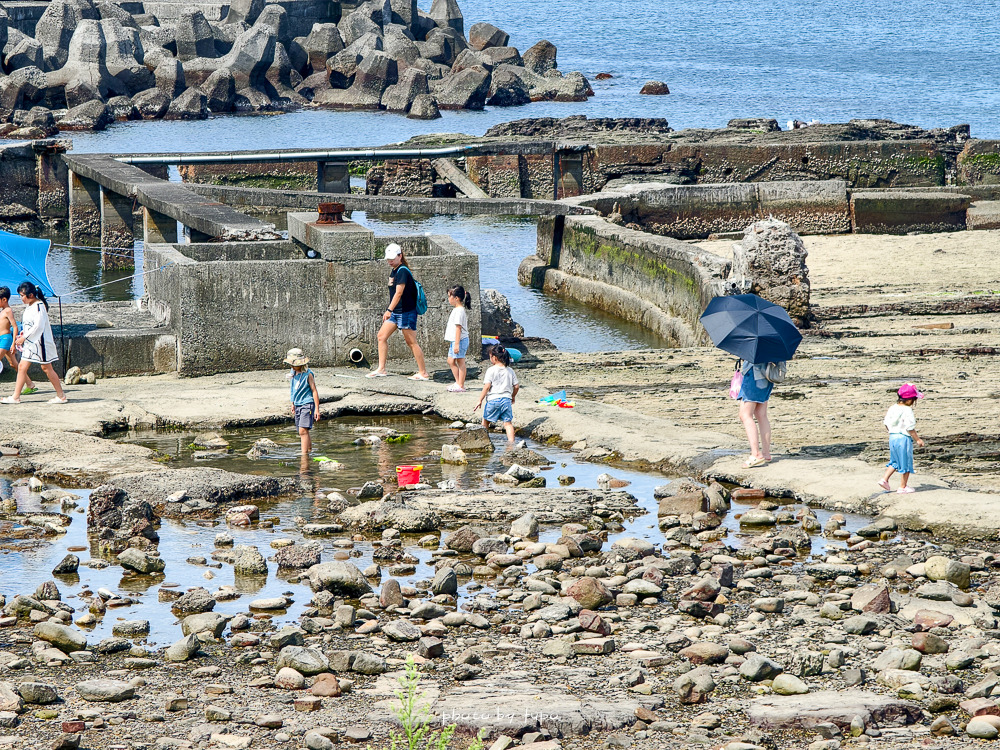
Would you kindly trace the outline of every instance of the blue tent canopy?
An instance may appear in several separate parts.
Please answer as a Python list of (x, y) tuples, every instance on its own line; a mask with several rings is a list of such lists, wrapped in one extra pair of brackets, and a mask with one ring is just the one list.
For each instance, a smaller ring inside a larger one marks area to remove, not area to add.
[(0, 286), (8, 286), (15, 295), (17, 286), (26, 279), (42, 289), (46, 296), (55, 296), (52, 285), (48, 278), (46, 268), (46, 259), (51, 245), (51, 241), (24, 237), (0, 230)]

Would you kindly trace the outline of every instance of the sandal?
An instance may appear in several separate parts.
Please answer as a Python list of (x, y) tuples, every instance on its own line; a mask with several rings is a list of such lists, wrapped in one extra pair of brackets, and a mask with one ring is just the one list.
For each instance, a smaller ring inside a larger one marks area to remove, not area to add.
[(891, 488), (887, 480), (882, 480), (877, 482), (877, 485), (887, 492), (891, 492)]
[(22, 390), (21, 395), (30, 395), (34, 394), (38, 392), (38, 388), (35, 386), (27, 387)]
[(5, 404), (21, 404), (20, 400), (12, 396), (0, 398), (0, 403)]
[(388, 373), (386, 372), (374, 371), (366, 374), (365, 378), (370, 378), (387, 377)]
[(755, 468), (766, 465), (768, 462), (767, 460), (761, 457), (757, 457), (751, 459), (744, 463), (744, 468), (750, 469), (751, 468)]
[(910, 494), (915, 492), (914, 488), (910, 487), (902, 487), (897, 490), (897, 494)]
[(447, 388), (447, 391), (457, 393), (462, 393), (466, 392), (466, 389), (458, 386), (454, 385)]
[(46, 403), (51, 404), (64, 404), (68, 403), (68, 398), (64, 397), (61, 398), (56, 396), (47, 401)]
[(418, 373), (408, 377), (409, 380), (416, 381), (428, 381), (431, 379), (427, 376), (424, 376)]

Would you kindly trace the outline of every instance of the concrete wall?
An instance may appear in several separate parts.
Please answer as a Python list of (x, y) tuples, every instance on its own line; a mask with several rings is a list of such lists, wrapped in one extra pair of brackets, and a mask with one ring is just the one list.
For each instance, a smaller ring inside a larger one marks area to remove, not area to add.
[[(148, 305), (157, 320), (168, 325), (178, 340), (178, 372), (188, 375), (282, 367), (281, 360), (289, 347), (303, 347), (317, 366), (344, 365), (352, 348), (360, 348), (372, 364), (376, 361), (376, 336), (388, 299), (388, 268), (384, 261), (340, 262), (286, 258), (282, 260), (195, 260), (186, 256), (189, 245), (153, 245), (145, 250), (146, 269), (173, 263), (170, 267), (147, 278)], [(401, 242), (408, 253), (414, 276), (425, 286), (429, 311), (418, 321), (418, 340), (429, 358), (443, 359), (447, 354), (443, 336), (450, 309), (445, 300), (447, 287), (460, 282), (479, 300), (478, 257), (445, 236), (417, 237), (376, 237), (379, 248), (391, 241)], [(398, 333), (390, 342), (390, 359), (405, 360), (412, 356)], [(475, 342), (481, 335), (478, 305), (469, 314), (470, 335)], [(204, 249), (195, 245), (194, 255), (204, 257)]]
[(729, 261), (679, 241), (617, 226), (599, 217), (575, 216), (546, 218), (539, 220), (537, 255), (526, 259), (519, 270), (520, 281), (550, 292), (567, 296), (641, 325), (680, 346), (702, 345), (707, 340), (698, 319), (710, 299), (722, 293), (729, 270)]
[(16, 142), (11, 144), (0, 146), (0, 204), (9, 208), (13, 204), (17, 204), (33, 212), (38, 212), (38, 178), (35, 152), (31, 142)]
[(903, 234), (915, 232), (960, 231), (966, 229), (966, 214), (971, 204), (971, 196), (952, 192), (926, 191), (851, 191), (851, 220), (853, 231), (858, 233), (879, 234)]
[[(945, 184), (948, 165), (954, 166), (954, 158), (933, 140), (830, 141), (758, 144), (677, 142), (665, 138), (650, 142), (569, 145), (546, 140), (503, 143), (486, 142), (481, 148), (482, 154), (465, 158), (465, 167), (470, 178), (491, 197), (564, 198), (601, 191), (610, 182), (624, 178), (637, 182), (651, 179), (676, 184), (698, 184), (842, 180), (854, 188), (932, 187)], [(430, 165), (389, 161), (369, 174), (369, 192), (385, 195), (431, 195), (435, 176)]]
[(37, 23), (49, 5), (48, 1), (42, 2), (31, 0), (8, 0), (3, 3), (9, 17), (9, 25), (29, 36), (34, 37)]
[(189, 182), (188, 187), (199, 194), (241, 209), (255, 208), (263, 211), (282, 209), (305, 209), (315, 211), (319, 202), (332, 201), (344, 203), (348, 213), (358, 210), (376, 214), (477, 215), (508, 216), (582, 214), (593, 213), (592, 209), (549, 200), (515, 198), (482, 200), (466, 198), (428, 198), (422, 197), (345, 194), (195, 184)]
[(971, 185), (1000, 185), (1000, 140), (984, 140), (974, 139), (967, 142), (957, 159), (957, 170), (956, 181), (960, 186)]
[(90, 331), (83, 336), (66, 339), (66, 350), (65, 367), (79, 366), (83, 372), (92, 371), (100, 378), (129, 375), (174, 372), (177, 368), (177, 341), (174, 334), (160, 330)]
[(681, 239), (704, 238), (713, 233), (739, 232), (755, 221), (772, 216), (788, 223), (798, 232), (812, 234), (849, 232), (851, 228), (849, 216), (847, 186), (842, 180), (809, 182), (779, 182), (691, 185), (670, 185), (659, 183), (647, 183), (627, 186), (567, 200), (572, 204), (594, 208), (603, 215), (609, 215), (617, 209), (625, 223), (637, 223), (653, 232)]

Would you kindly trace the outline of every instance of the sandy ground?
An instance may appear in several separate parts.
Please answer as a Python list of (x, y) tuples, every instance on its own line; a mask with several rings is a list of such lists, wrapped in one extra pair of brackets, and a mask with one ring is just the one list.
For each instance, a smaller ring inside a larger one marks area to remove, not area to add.
[[(805, 236), (803, 240), (809, 254), (807, 259), (815, 302), (823, 305), (871, 304), (920, 299), (936, 300), (950, 296), (1000, 294), (1000, 231), (969, 231), (906, 236), (884, 235), (853, 235)], [(726, 258), (731, 256), (732, 240), (693, 243)]]
[[(807, 237), (812, 297), (820, 322), (807, 334), (789, 371), (789, 380), (775, 391), (770, 408), (775, 442), (786, 455), (860, 457), (877, 467), (884, 461), (886, 435), (881, 422), (899, 384), (911, 381), (929, 396), (917, 406), (918, 430), (927, 440), (929, 447), (918, 455), (917, 472), (931, 471), (960, 486), (1000, 491), (1000, 394), (992, 348), (1000, 341), (1000, 312), (960, 313), (954, 309), (992, 307), (991, 292), (1000, 288), (1000, 232), (967, 232), (916, 236), (861, 236)], [(552, 354), (533, 375), (547, 388), (563, 388), (653, 416), (670, 418), (682, 426), (716, 430), (740, 439), (745, 433), (736, 419), (736, 405), (725, 396), (735, 358), (713, 349), (679, 349), (592, 355)], [(843, 314), (842, 306), (887, 305), (939, 314), (902, 314), (893, 308), (876, 315)], [(732, 242), (700, 243), (716, 252), (728, 252)]]

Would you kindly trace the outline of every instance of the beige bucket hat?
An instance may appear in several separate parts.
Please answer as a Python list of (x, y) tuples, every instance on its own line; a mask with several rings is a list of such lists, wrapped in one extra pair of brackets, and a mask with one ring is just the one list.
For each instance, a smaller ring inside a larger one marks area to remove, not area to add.
[(300, 348), (293, 348), (287, 351), (286, 357), (282, 362), (294, 367), (304, 366), (310, 362), (309, 358), (305, 356), (303, 350)]

